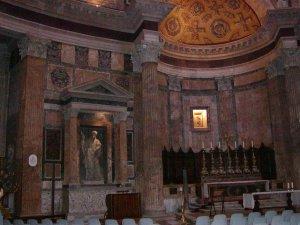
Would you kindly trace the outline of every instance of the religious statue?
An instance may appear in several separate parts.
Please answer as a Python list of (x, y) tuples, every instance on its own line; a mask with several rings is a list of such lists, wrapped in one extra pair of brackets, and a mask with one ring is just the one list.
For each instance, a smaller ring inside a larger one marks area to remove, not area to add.
[(97, 137), (98, 132), (96, 131), (92, 131), (91, 133), (91, 137), (87, 139), (83, 133), (81, 134), (82, 136), (82, 141), (81, 145), (84, 158), (83, 160), (85, 169), (85, 180), (94, 181), (102, 180), (103, 178), (103, 170), (101, 164), (100, 166), (101, 147), (102, 145), (100, 141)]

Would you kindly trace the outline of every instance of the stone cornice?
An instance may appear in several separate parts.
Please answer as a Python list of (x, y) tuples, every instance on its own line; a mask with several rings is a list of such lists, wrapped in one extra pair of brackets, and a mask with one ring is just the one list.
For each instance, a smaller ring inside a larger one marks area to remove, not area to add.
[(27, 56), (31, 56), (46, 59), (47, 55), (47, 46), (50, 41), (43, 39), (38, 38), (34, 37), (26, 36), (24, 37), (18, 41), (19, 53), (21, 57), (21, 59), (25, 58)]

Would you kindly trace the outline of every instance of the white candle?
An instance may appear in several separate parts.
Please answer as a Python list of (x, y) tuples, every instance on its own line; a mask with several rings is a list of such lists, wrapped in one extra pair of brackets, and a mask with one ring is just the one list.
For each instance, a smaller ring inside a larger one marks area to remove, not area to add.
[(202, 147), (204, 150), (204, 142), (202, 140)]
[(235, 140), (234, 144), (235, 150), (237, 147), (237, 142)]
[(290, 183), (288, 181), (287, 186), (288, 191), (290, 188)]
[(221, 142), (219, 140), (218, 145), (219, 150), (221, 147)]
[(212, 150), (213, 146), (212, 142), (209, 144), (212, 146), (210, 146)]
[(245, 142), (243, 140), (242, 145), (244, 149), (245, 147)]
[(291, 182), (291, 189), (295, 188), (294, 187), (293, 182)]
[(251, 143), (252, 149), (254, 146), (254, 142), (252, 140)]

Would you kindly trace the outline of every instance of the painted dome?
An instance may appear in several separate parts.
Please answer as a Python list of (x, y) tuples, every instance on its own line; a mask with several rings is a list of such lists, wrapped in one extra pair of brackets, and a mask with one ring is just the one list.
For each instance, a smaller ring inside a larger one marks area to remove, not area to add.
[(261, 25), (257, 16), (251, 7), (243, 0), (176, 0), (175, 2), (176, 6), (162, 22), (159, 29), (164, 39), (171, 42), (193, 45), (199, 45), (218, 44), (225, 43), (237, 40), (253, 34)]

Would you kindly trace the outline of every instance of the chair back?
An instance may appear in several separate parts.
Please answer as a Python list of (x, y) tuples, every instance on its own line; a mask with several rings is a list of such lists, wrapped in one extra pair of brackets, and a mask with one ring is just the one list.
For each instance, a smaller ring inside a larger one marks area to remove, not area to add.
[(247, 219), (244, 217), (234, 217), (230, 222), (231, 225), (247, 225)]
[(56, 223), (58, 225), (68, 225), (68, 224), (67, 220), (63, 219), (58, 219)]
[(241, 213), (233, 213), (231, 216), (230, 221), (230, 225), (236, 224), (236, 222), (239, 218), (243, 218), (245, 216)]
[(28, 219), (27, 222), (27, 224), (32, 225), (38, 225), (38, 221), (35, 219)]
[(153, 225), (154, 223), (152, 219), (150, 218), (141, 218), (139, 221), (139, 225)]
[(272, 220), (273, 217), (277, 215), (277, 212), (273, 210), (270, 210), (266, 212), (265, 215), (266, 220), (267, 224), (271, 224)]
[(282, 212), (282, 216), (284, 221), (290, 222), (291, 217), (294, 212), (293, 210), (283, 210)]
[(227, 220), (226, 215), (222, 214), (218, 214), (214, 216), (213, 220), (212, 225), (227, 225)]
[(266, 223), (267, 224), (265, 216), (257, 216), (259, 217), (255, 217), (253, 221), (253, 225), (258, 225), (262, 223)]
[(24, 224), (23, 220), (19, 219), (15, 219), (14, 221), (13, 219), (13, 225), (24, 225)]
[(3, 221), (3, 225), (12, 225), (12, 223), (8, 220), (4, 219)]
[(99, 218), (90, 218), (88, 221), (88, 225), (101, 225)]
[(118, 225), (118, 224), (117, 220), (113, 219), (106, 219), (105, 221), (105, 225)]
[(124, 218), (122, 221), (122, 225), (136, 225), (135, 220), (130, 218)]
[(290, 221), (291, 225), (298, 225), (299, 222), (300, 224), (300, 213), (295, 213), (291, 215), (291, 217)]
[(70, 223), (73, 225), (84, 225), (84, 223), (83, 219), (79, 218), (78, 218), (74, 220)]
[(208, 216), (200, 216), (198, 217), (197, 217), (196, 221), (196, 225), (209, 225), (210, 219)]
[(283, 216), (281, 215), (277, 215), (273, 217), (272, 220), (271, 225), (282, 225), (283, 221), (284, 223)]
[(248, 225), (253, 225), (254, 218), (257, 217), (261, 216), (261, 213), (259, 212), (250, 212), (248, 216)]
[(47, 218), (46, 219), (42, 219), (41, 224), (44, 225), (53, 225), (53, 223), (51, 219)]

